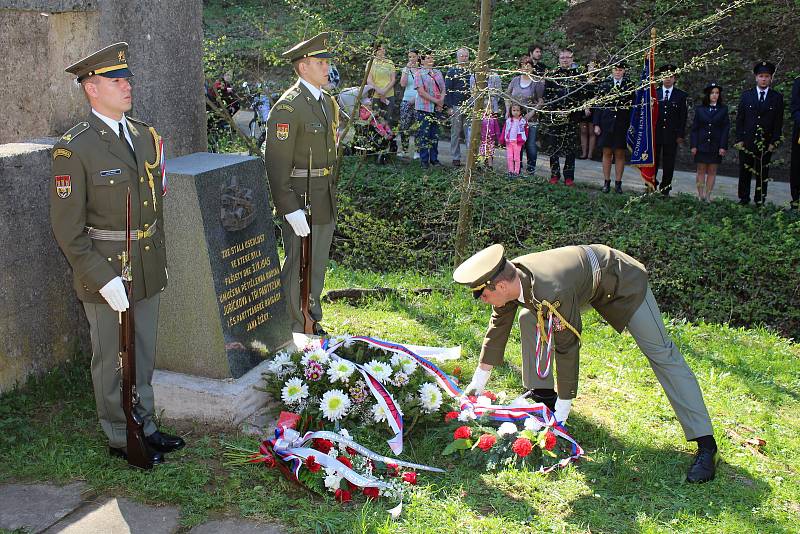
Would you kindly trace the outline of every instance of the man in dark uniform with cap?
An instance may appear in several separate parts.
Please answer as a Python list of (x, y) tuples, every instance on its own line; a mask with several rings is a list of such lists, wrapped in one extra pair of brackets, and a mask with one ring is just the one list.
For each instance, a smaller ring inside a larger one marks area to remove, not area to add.
[(739, 151), (739, 177), (738, 190), (739, 204), (746, 205), (750, 202), (750, 179), (755, 178), (755, 186), (754, 201), (756, 205), (762, 205), (766, 199), (770, 162), (772, 154), (781, 138), (783, 119), (784, 103), (782, 94), (770, 87), (775, 70), (775, 65), (765, 60), (755, 65), (753, 71), (755, 75), (756, 87), (743, 93), (738, 107), (736, 121), (736, 147)]
[(545, 83), (544, 96), (545, 106), (551, 113), (547, 115), (544, 121), (547, 125), (546, 134), (544, 138), (546, 151), (550, 156), (551, 177), (549, 183), (555, 185), (561, 180), (560, 156), (564, 156), (564, 183), (568, 186), (574, 186), (575, 164), (575, 149), (577, 145), (577, 126), (583, 111), (580, 107), (580, 99), (578, 83), (579, 74), (578, 69), (572, 67), (574, 55), (572, 49), (564, 48), (559, 51), (558, 67), (549, 72)]
[[(281, 282), (287, 301), (294, 332), (303, 332), (304, 321), (300, 306), (300, 275), (301, 237), (312, 235), (310, 301), (310, 313), (315, 322), (316, 334), (325, 334), (319, 323), (323, 316), (320, 301), (336, 219), (336, 187), (338, 180), (335, 170), (337, 147), (338, 106), (334, 98), (321, 88), (328, 83), (329, 62), (328, 33), (322, 33), (283, 52), (282, 56), (290, 60), (299, 80), (281, 96), (271, 110), (267, 123), (265, 160), (272, 198), (278, 215), (285, 219), (282, 230), (286, 258), (281, 273)], [(311, 224), (306, 220), (304, 195), (310, 182)], [(311, 179), (307, 177), (311, 159)]]
[(688, 108), (687, 102), (688, 94), (675, 86), (677, 68), (673, 65), (665, 64), (657, 71), (658, 75), (663, 77), (662, 84), (657, 93), (659, 106), (658, 116), (655, 133), (655, 159), (656, 169), (662, 168), (662, 178), (660, 186), (660, 190), (664, 196), (668, 196), (671, 188), (678, 146), (683, 145), (685, 136)]
[[(547, 404), (553, 410), (558, 421), (566, 420), (577, 392), (581, 326), (581, 306), (590, 305), (619, 332), (627, 328), (649, 361), (675, 412), (687, 438), (698, 442), (698, 452), (687, 474), (688, 482), (705, 482), (714, 478), (718, 457), (712, 426), (697, 380), (678, 349), (666, 332), (660, 312), (649, 285), (647, 273), (643, 265), (623, 252), (599, 244), (565, 247), (526, 255), (507, 261), (502, 245), (495, 244), (477, 253), (461, 264), (453, 274), (454, 280), (471, 288), (475, 297), (492, 306), (490, 323), (482, 345), (479, 365), (465, 392), (478, 394), (484, 389), (493, 367), (503, 363), (505, 348), (518, 308), (522, 308), (519, 319), (523, 356), (523, 382), (533, 400)], [(558, 393), (554, 389), (554, 382), (550, 367), (554, 351)]]
[(800, 76), (794, 80), (792, 92), (790, 108), (793, 125), (791, 143), (790, 191), (791, 195), (790, 209), (797, 211), (800, 210)]
[(93, 354), (91, 366), (94, 391), (100, 423), (109, 440), (110, 454), (124, 458), (126, 454), (126, 419), (122, 406), (119, 366), (119, 313), (129, 308), (129, 300), (120, 277), (121, 265), (120, 256), (126, 246), (127, 194), (131, 194), (131, 266), (135, 303), (136, 389), (139, 396), (138, 412), (144, 422), (144, 431), (154, 464), (163, 462), (163, 454), (185, 446), (181, 438), (159, 432), (153, 419), (154, 401), (151, 380), (154, 366), (160, 294), (167, 284), (166, 258), (163, 221), (163, 188), (161, 172), (161, 137), (145, 123), (124, 115), (132, 108), (128, 43), (115, 43), (69, 66), (65, 71), (75, 76), (91, 107), (91, 113), (60, 138), (53, 150), (53, 181), (51, 187), (51, 221), (54, 234), (73, 270), (75, 289), (84, 307), (89, 323)]

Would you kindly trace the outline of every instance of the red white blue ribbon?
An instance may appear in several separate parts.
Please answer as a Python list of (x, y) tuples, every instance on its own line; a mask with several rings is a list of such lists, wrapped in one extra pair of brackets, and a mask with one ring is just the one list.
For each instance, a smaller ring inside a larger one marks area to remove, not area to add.
[(552, 311), (549, 314), (547, 333), (546, 362), (546, 367), (542, 372), (541, 367), (541, 359), (543, 344), (541, 337), (541, 333), (538, 327), (536, 328), (535, 347), (535, 361), (536, 371), (539, 378), (546, 378), (550, 373), (551, 369), (553, 341), (553, 333), (554, 315)]
[(162, 197), (167, 195), (167, 186), (166, 163), (164, 149), (164, 145), (163, 138), (160, 138), (159, 141), (160, 165), (161, 178), (162, 184)]

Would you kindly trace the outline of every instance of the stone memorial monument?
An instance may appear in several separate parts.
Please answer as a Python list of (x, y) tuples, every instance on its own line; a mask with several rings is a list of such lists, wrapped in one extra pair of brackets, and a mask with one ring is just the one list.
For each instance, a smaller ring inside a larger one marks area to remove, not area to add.
[(169, 418), (188, 418), (237, 424), (251, 413), (257, 404), (265, 402), (264, 394), (251, 388), (260, 380), (265, 356), (291, 344), (292, 336), (280, 280), (280, 265), (276, 250), (275, 229), (263, 161), (259, 158), (241, 155), (197, 153), (167, 161), (169, 193), (165, 199), (165, 229), (169, 284), (162, 297), (154, 384), (157, 405)]

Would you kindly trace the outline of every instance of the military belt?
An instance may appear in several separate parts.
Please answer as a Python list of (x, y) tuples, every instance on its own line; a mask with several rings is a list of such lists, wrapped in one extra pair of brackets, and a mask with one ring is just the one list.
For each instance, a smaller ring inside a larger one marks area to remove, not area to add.
[[(91, 239), (110, 241), (126, 241), (126, 232), (123, 230), (118, 231), (110, 230), (103, 230), (90, 227), (85, 227), (85, 231)], [(130, 240), (139, 240), (151, 237), (155, 234), (157, 222), (156, 221), (144, 231), (136, 229), (130, 231)]]
[[(333, 166), (329, 167), (316, 169), (311, 169), (310, 174), (311, 177), (324, 177), (330, 175), (333, 170)], [(295, 178), (305, 178), (309, 176), (309, 172), (307, 169), (303, 169), (293, 168), (290, 177)]]
[(600, 268), (599, 261), (594, 251), (590, 246), (584, 245), (580, 245), (580, 248), (582, 248), (586, 254), (592, 269), (592, 293), (594, 294), (599, 286), (601, 278), (601, 273)]

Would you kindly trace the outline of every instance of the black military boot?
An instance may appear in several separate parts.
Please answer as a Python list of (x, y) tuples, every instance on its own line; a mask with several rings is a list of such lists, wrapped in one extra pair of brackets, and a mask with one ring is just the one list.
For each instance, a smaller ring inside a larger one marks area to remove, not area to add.
[(688, 469), (686, 481), (689, 483), (704, 483), (713, 480), (715, 476), (717, 464), (719, 463), (719, 454), (717, 446), (713, 436), (704, 436), (697, 439), (698, 445), (698, 450), (692, 464)]
[(604, 193), (609, 193), (610, 191), (610, 180), (606, 180), (605, 182), (604, 180), (604, 185), (601, 190)]
[(618, 194), (622, 194), (622, 182), (620, 181), (616, 181), (615, 184), (615, 192)]
[(545, 404), (551, 411), (555, 411), (555, 404), (558, 397), (554, 389), (535, 388), (529, 391), (527, 396), (534, 402)]
[(144, 438), (149, 446), (156, 451), (163, 453), (173, 452), (184, 447), (185, 443), (183, 439), (179, 437), (157, 431)]

